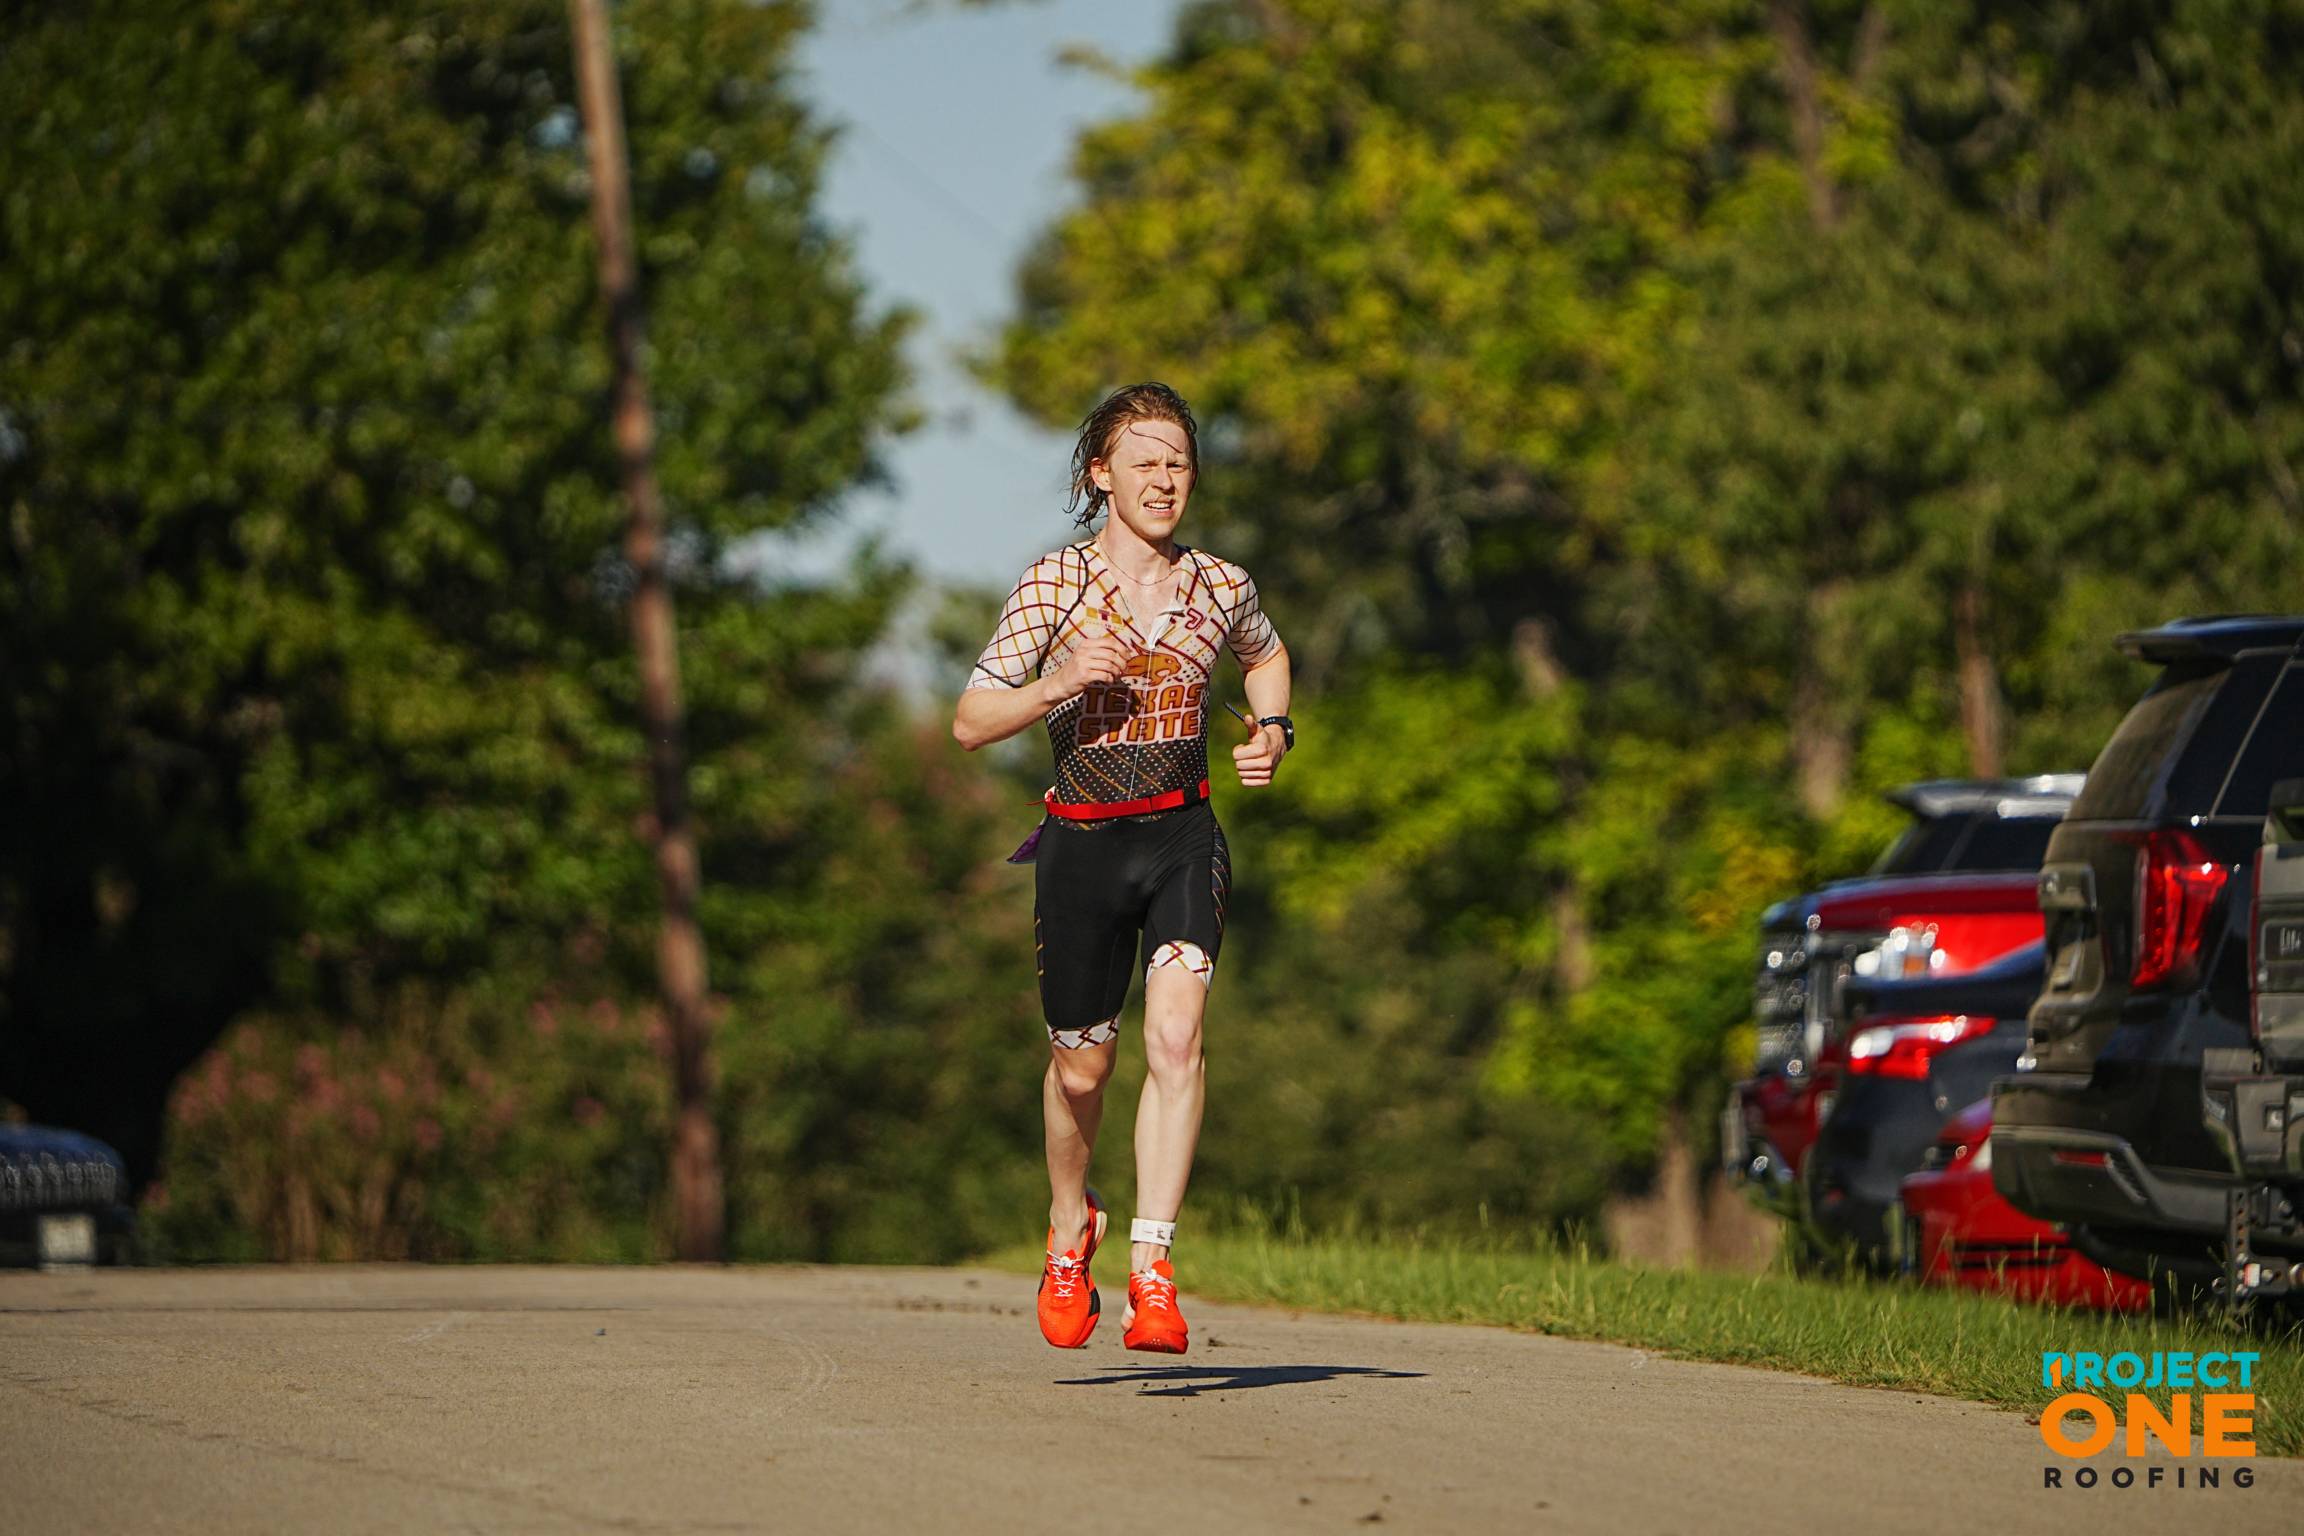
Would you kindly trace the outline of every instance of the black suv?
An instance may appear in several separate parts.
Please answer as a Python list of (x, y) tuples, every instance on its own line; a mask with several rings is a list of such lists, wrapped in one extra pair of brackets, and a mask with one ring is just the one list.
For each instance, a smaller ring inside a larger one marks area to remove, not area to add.
[(2233, 1169), (2202, 1122), (2203, 1056), (2250, 1045), (2248, 887), (2273, 783), (2295, 776), (2304, 757), (2304, 616), (2191, 618), (2118, 639), (2124, 653), (2162, 669), (2095, 760), (2081, 794), (2052, 837), (2038, 883), (2049, 965), (2016, 1073), (1995, 1083), (1991, 1145), (1995, 1186), (2013, 1205), (2041, 1219), (2071, 1224), (2073, 1244), (2101, 1264), (2146, 1279), (2209, 1283), (2219, 1274)]

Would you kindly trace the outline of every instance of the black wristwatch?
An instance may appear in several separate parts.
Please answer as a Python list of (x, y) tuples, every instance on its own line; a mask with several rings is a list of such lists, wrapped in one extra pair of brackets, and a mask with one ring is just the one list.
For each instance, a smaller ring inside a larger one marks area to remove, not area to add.
[(1278, 724), (1283, 730), (1285, 750), (1293, 751), (1294, 742), (1294, 731), (1291, 719), (1283, 714), (1266, 717), (1259, 717), (1255, 723), (1259, 726)]

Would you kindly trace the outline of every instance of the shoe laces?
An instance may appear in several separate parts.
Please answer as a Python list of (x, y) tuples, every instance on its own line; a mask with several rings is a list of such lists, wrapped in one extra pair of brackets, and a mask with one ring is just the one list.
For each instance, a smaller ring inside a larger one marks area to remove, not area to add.
[(1143, 1308), (1173, 1311), (1175, 1307), (1176, 1283), (1151, 1271), (1140, 1271), (1131, 1277), (1138, 1305)]
[(1047, 1257), (1047, 1272), (1055, 1300), (1068, 1301), (1072, 1299), (1086, 1270), (1086, 1262), (1077, 1254), (1069, 1251), (1060, 1256), (1050, 1251)]

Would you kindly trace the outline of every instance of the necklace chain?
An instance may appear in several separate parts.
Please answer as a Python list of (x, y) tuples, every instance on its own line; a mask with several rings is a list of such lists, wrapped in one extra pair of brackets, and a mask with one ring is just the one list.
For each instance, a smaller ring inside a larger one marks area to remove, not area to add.
[(1120, 567), (1109, 556), (1099, 549), (1099, 554), (1108, 568), (1140, 587), (1154, 586), (1171, 579), (1184, 562), (1184, 556), (1180, 553), (1165, 572), (1153, 578), (1138, 578)]

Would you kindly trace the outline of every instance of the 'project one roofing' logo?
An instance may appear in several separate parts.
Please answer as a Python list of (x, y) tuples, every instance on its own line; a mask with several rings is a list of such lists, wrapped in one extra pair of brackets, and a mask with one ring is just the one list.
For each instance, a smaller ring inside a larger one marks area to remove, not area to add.
[[(2094, 1457), (2122, 1439), (2125, 1458), (2142, 1459), (2155, 1440), (2178, 1458), (2194, 1455), (2194, 1408), (2198, 1405), (2198, 1455), (2212, 1460), (2254, 1456), (2254, 1369), (2260, 1357), (2256, 1352), (2120, 1352), (2114, 1353), (2042, 1351), (2041, 1385), (2059, 1393), (2040, 1414), (2039, 1430), (2049, 1451), (2069, 1459)], [(2169, 1467), (2116, 1465), (2102, 1478), (2094, 1466), (2073, 1467), (2068, 1485), (2061, 1465), (2044, 1467), (2044, 1487), (2148, 1486), (2217, 1488), (2228, 1471), (2232, 1487), (2253, 1487), (2253, 1466), (2226, 1467), (2209, 1464)], [(2145, 1389), (2168, 1387), (2168, 1408), (2164, 1412)], [(2108, 1394), (2115, 1389), (2124, 1395), (2124, 1411), (2116, 1412)]]

